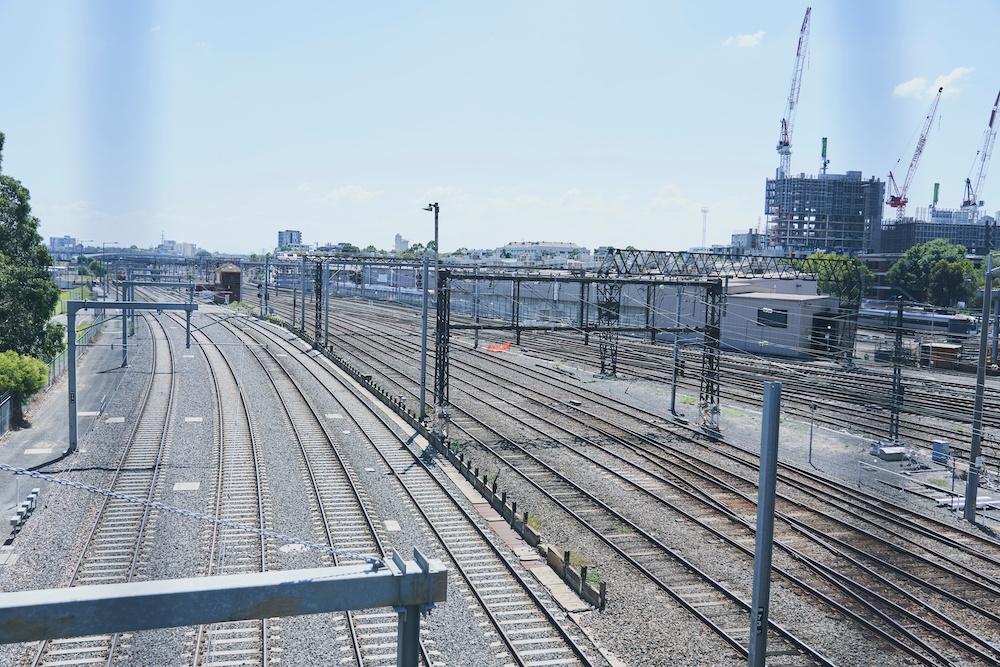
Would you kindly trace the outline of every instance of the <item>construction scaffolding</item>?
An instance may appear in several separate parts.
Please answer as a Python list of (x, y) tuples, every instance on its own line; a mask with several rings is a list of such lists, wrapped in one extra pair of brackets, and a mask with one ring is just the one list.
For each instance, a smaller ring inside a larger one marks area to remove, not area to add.
[(801, 174), (797, 177), (768, 179), (766, 183), (765, 210), (768, 216), (769, 245), (787, 251), (802, 251), (809, 253), (820, 249), (843, 254), (854, 254), (870, 250), (880, 244), (881, 223), (885, 184), (876, 178), (863, 181), (861, 171), (850, 171), (845, 174), (821, 174), (812, 178)]

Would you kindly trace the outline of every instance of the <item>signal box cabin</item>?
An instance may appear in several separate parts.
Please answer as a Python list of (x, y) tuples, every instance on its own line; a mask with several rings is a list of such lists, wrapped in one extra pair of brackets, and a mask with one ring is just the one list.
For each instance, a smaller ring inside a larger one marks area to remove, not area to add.
[(221, 303), (226, 304), (236, 302), (241, 300), (241, 275), (240, 268), (233, 264), (224, 264), (218, 268), (213, 272), (214, 278), (213, 290), (215, 295), (213, 300), (217, 303)]
[(722, 347), (767, 355), (795, 357), (836, 355), (839, 299), (817, 295), (813, 287), (812, 294), (787, 293), (755, 291), (739, 292), (740, 286), (731, 283), (722, 328)]

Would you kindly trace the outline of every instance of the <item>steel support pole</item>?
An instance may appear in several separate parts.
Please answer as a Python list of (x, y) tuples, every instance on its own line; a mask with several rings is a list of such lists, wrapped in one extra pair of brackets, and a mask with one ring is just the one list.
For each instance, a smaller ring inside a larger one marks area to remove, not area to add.
[(653, 285), (647, 285), (646, 293), (646, 325), (649, 329), (650, 343), (655, 345), (656, 339), (654, 326), (655, 322), (655, 318), (653, 306)]
[(67, 358), (68, 366), (68, 391), (69, 425), (69, 453), (77, 452), (77, 440), (78, 436), (76, 391), (77, 387), (76, 366), (76, 307), (67, 307), (67, 318), (68, 330), (67, 334), (68, 344)]
[(419, 663), (419, 644), (420, 606), (414, 605), (395, 609), (398, 614), (397, 637), (397, 656), (396, 663), (397, 667), (417, 667)]
[(983, 293), (983, 307), (980, 328), (980, 345), (977, 370), (977, 379), (973, 419), (968, 476), (966, 482), (966, 488), (964, 514), (965, 519), (972, 523), (976, 521), (975, 515), (979, 477), (979, 467), (981, 463), (981, 450), (983, 410), (986, 368), (987, 332), (992, 301), (992, 253), (987, 257), (987, 269), (985, 273), (985, 283)]
[(191, 333), (191, 312), (189, 309), (186, 313), (186, 349), (190, 349)]
[(1000, 336), (1000, 314), (994, 302), (993, 307), (993, 326), (992, 335), (991, 358), (991, 362), (998, 365), (998, 345), (1000, 345), (1000, 341), (998, 341), (998, 336)]
[[(127, 331), (128, 327), (128, 309), (122, 309), (122, 344), (123, 354), (121, 366), (123, 368), (128, 367), (128, 335)], [(123, 286), (123, 300), (128, 301), (128, 281)]]
[(428, 306), (429, 294), (428, 275), (429, 271), (428, 258), (425, 254), (422, 273), (423, 296), (422, 303), (421, 355), (420, 368), (419, 415), (418, 418), (421, 422), (425, 419), (426, 413), (425, 407), (426, 385), (427, 340), (428, 324)]
[(812, 402), (810, 408), (811, 412), (810, 421), (809, 450), (808, 451), (808, 462), (812, 467), (812, 449), (813, 441), (814, 419), (815, 410), (816, 406), (815, 402)]
[(675, 325), (673, 352), (671, 394), (671, 403), (670, 410), (673, 415), (677, 416), (676, 407), (676, 389), (678, 373), (679, 345), (679, 333), (682, 299), (682, 288), (678, 286), (676, 298)]
[(781, 382), (764, 383), (761, 441), (753, 585), (751, 610), (748, 667), (765, 667), (768, 619), (769, 595), (771, 576), (779, 421), (781, 390)]

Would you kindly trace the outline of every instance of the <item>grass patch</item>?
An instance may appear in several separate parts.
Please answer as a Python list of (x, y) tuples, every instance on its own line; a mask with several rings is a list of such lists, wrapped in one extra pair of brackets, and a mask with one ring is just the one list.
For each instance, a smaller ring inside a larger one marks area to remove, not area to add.
[(688, 405), (695, 404), (697, 400), (694, 396), (681, 396), (681, 403)]
[(730, 416), (741, 416), (743, 413), (737, 410), (725, 408), (722, 408), (721, 411), (722, 414)]
[(576, 567), (585, 566), (589, 566), (589, 561), (576, 554), (575, 552), (570, 552), (570, 565)]
[(947, 487), (949, 483), (946, 480), (938, 478), (930, 478), (926, 481), (931, 484), (942, 487)]
[(540, 517), (532, 515), (529, 515), (528, 520), (528, 525), (536, 531), (540, 529), (543, 523)]

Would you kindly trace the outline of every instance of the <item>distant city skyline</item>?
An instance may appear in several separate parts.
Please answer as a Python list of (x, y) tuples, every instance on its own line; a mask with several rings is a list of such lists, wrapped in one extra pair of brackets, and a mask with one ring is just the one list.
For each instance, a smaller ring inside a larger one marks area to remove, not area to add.
[[(278, 229), (301, 230), (304, 240), (393, 248), (395, 235), (423, 245), (433, 238), (433, 215), (421, 210), (429, 202), (440, 202), (441, 249), (496, 248), (516, 239), (679, 250), (701, 245), (701, 208), (709, 208), (706, 242), (711, 246), (764, 224), (764, 183), (778, 167), (777, 143), (802, 17), (812, 5), (811, 35), (792, 142), (791, 173), (819, 173), (822, 137), (829, 137), (830, 173), (861, 171), (865, 178), (905, 174), (932, 94), (944, 85), (940, 108), (910, 192), (909, 213), (930, 204), (934, 182), (941, 183), (939, 207), (958, 208), (1000, 85), (1000, 69), (992, 55), (992, 27), (1000, 22), (1000, 4), (972, 1), (946, 8), (926, 0), (898, 3), (823, 0), (810, 3), (557, 2), (474, 5), (453, 1), (377, 5), (306, 2), (282, 9), (233, 3), (66, 3), (57, 11), (23, 0), (0, 4), (0, 22), (11, 27), (0, 46), (0, 57), (10, 64), (0, 125), (6, 136), (2, 169), (29, 188), (43, 238), (65, 236), (155, 247), (162, 234), (217, 251), (249, 253), (272, 247)], [(1000, 210), (1000, 165), (985, 180), (985, 214)]]

